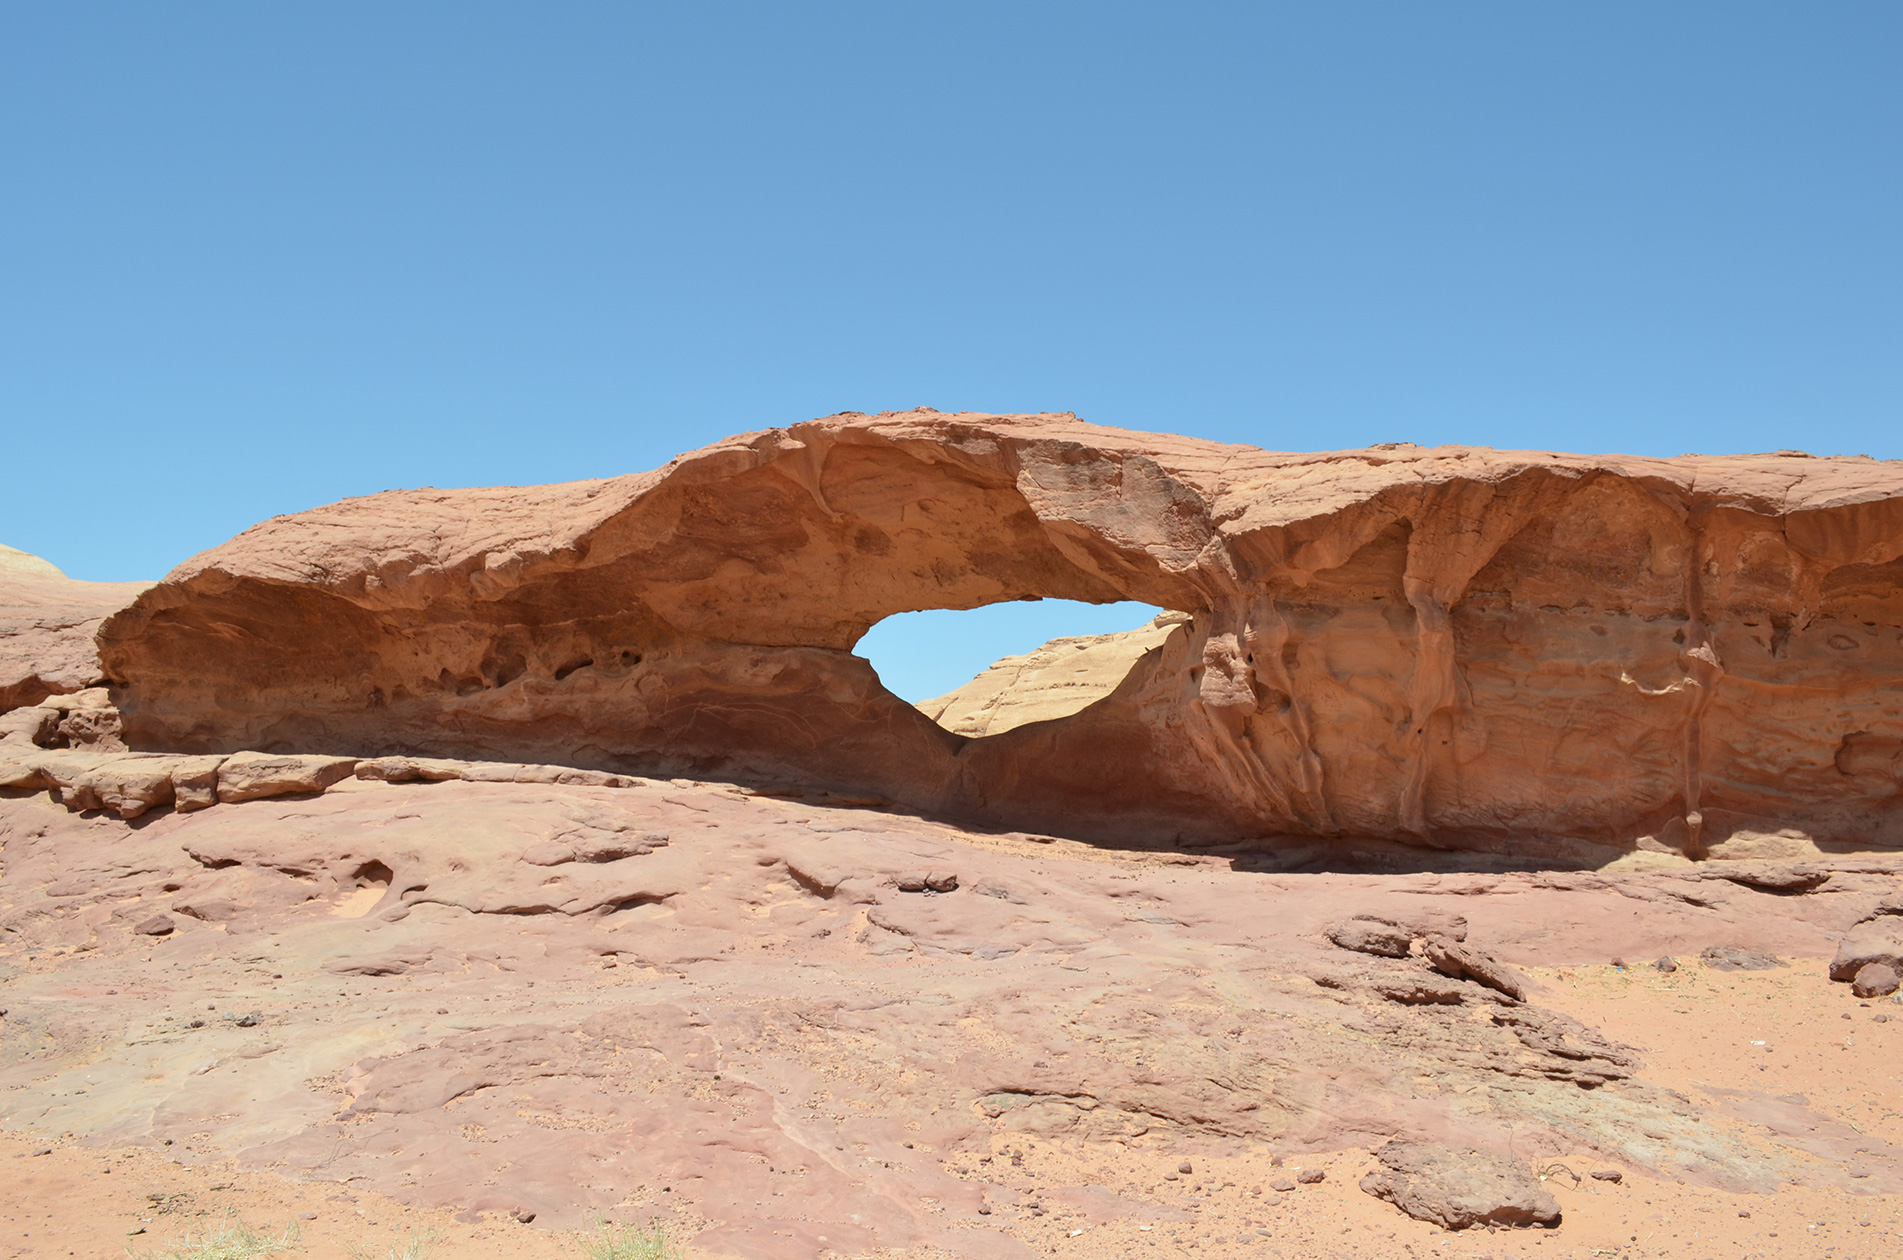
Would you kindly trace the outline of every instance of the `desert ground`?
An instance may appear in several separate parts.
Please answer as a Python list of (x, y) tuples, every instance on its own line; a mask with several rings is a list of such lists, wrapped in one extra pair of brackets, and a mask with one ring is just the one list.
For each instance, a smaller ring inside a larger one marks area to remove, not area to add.
[[(694, 1255), (1887, 1256), (1900, 1245), (1903, 1005), (1857, 998), (1824, 973), (1838, 935), (1903, 881), (1892, 858), (1822, 859), (1831, 877), (1801, 894), (1767, 891), (1678, 866), (1586, 873), (1462, 871), (1459, 857), (1403, 874), (1297, 869), (1270, 854), (1125, 851), (682, 780), (619, 788), (347, 780), (326, 792), (125, 822), (16, 792), (5, 801), (5, 1053), (0, 1102), (10, 1164), (5, 1255), (102, 1255), (163, 1245), (231, 1208), (255, 1225), (299, 1222), (308, 1254), (331, 1257), (428, 1233), (444, 1255), (579, 1255), (574, 1235), (596, 1218), (661, 1223)], [(1468, 939), (1525, 973), (1528, 1007), (1579, 1021), (1570, 1038), (1614, 1077), (1589, 1089), (1565, 1077), (1574, 1059), (1543, 1054), (1493, 1023), (1482, 985), (1447, 1003), (1392, 1001), (1359, 965), (1420, 966), (1336, 948), (1321, 933), (1346, 916), (1466, 919)], [(1445, 1231), (1358, 1188), (1381, 1141), (1402, 1134), (1476, 1139), (1503, 1130), (1564, 1211), (1558, 1228)], [(531, 847), (635, 835), (651, 852), (586, 865), (524, 862)], [(1771, 951), (1787, 966), (1725, 971), (1698, 961), (1715, 944)], [(912, 870), (956, 874), (950, 893), (898, 891)], [(133, 930), (158, 914), (174, 925), (163, 937)]]

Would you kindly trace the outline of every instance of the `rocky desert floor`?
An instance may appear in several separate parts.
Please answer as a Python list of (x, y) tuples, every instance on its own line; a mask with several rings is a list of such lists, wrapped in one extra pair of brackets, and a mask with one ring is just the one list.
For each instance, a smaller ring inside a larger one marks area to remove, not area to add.
[[(0, 1257), (155, 1253), (230, 1209), (257, 1226), (299, 1222), (306, 1255), (378, 1255), (419, 1232), (436, 1237), (434, 1256), (573, 1256), (590, 1220), (660, 1221), (696, 1257), (1298, 1256), (1888, 1256), (1903, 1253), (1903, 1007), (1827, 981), (1825, 964), (1846, 928), (1903, 885), (1903, 860), (1877, 852), (1813, 856), (1822, 883), (1762, 878), (1764, 864), (1647, 862), (1588, 872), (1481, 870), (1478, 856), (1271, 849), (1147, 852), (963, 829), (822, 796), (789, 798), (682, 780), (621, 787), (348, 779), (323, 793), (119, 819), (18, 790), (0, 798)], [(1396, 1136), (1504, 1152), (1541, 1174), (1564, 1215), (1555, 1229), (1444, 1231), (1360, 1190), (1379, 1146)], [(1455, 936), (1524, 973), (1525, 1002), (1403, 959), (1339, 949), (1325, 930), (1359, 914)], [(1786, 966), (1723, 971), (1699, 959), (1713, 945), (1769, 952)]]

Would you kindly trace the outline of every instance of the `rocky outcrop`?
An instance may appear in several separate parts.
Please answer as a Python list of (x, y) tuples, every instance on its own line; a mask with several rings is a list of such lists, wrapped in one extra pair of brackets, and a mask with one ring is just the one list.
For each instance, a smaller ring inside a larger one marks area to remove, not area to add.
[(103, 681), (94, 639), (101, 620), (132, 602), (151, 583), (109, 583), (74, 581), (46, 560), (0, 544), (0, 713), (92, 687)]
[[(1816, 843), (1897, 844), (1903, 720), (1890, 683), (1903, 663), (1903, 466), (1877, 461), (1780, 455), (1648, 459), (1406, 446), (1303, 456), (1090, 426), (1069, 417), (914, 414), (846, 415), (729, 439), (646, 474), (548, 487), (391, 492), (270, 521), (186, 563), (101, 628), (101, 655), (134, 748), (189, 752), (272, 751), (550, 761), (608, 772), (818, 786), (984, 823), (1150, 843), (1288, 835), (1369, 837), (1538, 858), (1608, 856), (1625, 847), (1775, 858)], [(890, 613), (1030, 597), (1143, 601), (1188, 615), (1105, 696), (1072, 715), (973, 738), (946, 730), (884, 690), (852, 644)]]
[(1524, 1164), (1496, 1152), (1462, 1149), (1442, 1143), (1390, 1142), (1375, 1153), (1382, 1166), (1362, 1180), (1362, 1190), (1392, 1203), (1410, 1216), (1456, 1230), (1478, 1225), (1518, 1227), (1559, 1224), (1561, 1213), (1558, 1203)]
[(1027, 654), (1003, 657), (967, 684), (949, 693), (917, 703), (920, 711), (944, 728), (962, 736), (977, 737), (1002, 734), (1023, 725), (1071, 716), (1114, 692), (1144, 656), (1162, 647), (1175, 627), (1192, 621), (1186, 613), (1164, 612), (1145, 625), (1125, 632), (1056, 638)]

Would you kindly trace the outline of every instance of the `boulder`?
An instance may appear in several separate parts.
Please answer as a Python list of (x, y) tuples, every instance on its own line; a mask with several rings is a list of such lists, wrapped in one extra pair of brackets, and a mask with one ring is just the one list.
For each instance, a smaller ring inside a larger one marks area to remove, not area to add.
[(228, 757), (219, 765), (216, 791), (219, 802), (232, 803), (284, 795), (318, 793), (351, 775), (357, 763), (355, 759), (312, 755), (269, 754), (256, 752), (239, 752)]
[(1883, 962), (1870, 962), (1859, 968), (1852, 980), (1853, 994), (1860, 998), (1883, 997), (1895, 993), (1899, 986), (1899, 969), (1894, 965)]
[(1517, 1227), (1557, 1225), (1561, 1217), (1559, 1205), (1526, 1165), (1505, 1155), (1438, 1143), (1393, 1141), (1374, 1152), (1382, 1166), (1360, 1182), (1363, 1191), (1390, 1202), (1410, 1216), (1455, 1231), (1477, 1225)]
[(1833, 981), (1851, 981), (1864, 967), (1874, 963), (1896, 968), (1903, 968), (1903, 917), (1882, 916), (1853, 926), (1841, 939), (1836, 953), (1829, 966), (1828, 975)]

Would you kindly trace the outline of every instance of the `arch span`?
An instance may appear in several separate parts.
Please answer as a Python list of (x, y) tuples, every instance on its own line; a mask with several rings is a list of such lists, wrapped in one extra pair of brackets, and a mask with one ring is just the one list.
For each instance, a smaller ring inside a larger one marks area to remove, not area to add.
[[(1890, 841), (1900, 776), (1836, 751), (1903, 739), (1887, 680), (1903, 671), (1903, 472), (1880, 462), (1774, 456), (1651, 460), (1417, 447), (1299, 456), (1090, 426), (1069, 417), (912, 414), (835, 417), (730, 439), (644, 474), (550, 487), (390, 492), (268, 522), (186, 564), (101, 628), (101, 653), (135, 746), (200, 751), (246, 748), (485, 757), (850, 791), (984, 823), (1131, 840), (1357, 836), (1542, 856), (1747, 842), (1780, 829)], [(1076, 714), (977, 739), (948, 732), (887, 691), (851, 647), (880, 618), (914, 608), (964, 608), (1027, 597), (1142, 602), (1188, 614), (1111, 692)]]

